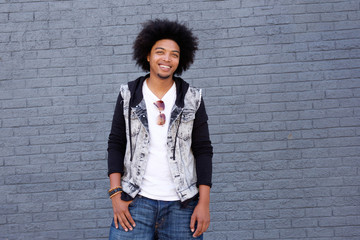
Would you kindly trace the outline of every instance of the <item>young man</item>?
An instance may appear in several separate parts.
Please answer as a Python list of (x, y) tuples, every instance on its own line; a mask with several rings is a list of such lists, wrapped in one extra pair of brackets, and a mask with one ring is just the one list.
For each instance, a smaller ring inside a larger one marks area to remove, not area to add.
[(111, 226), (109, 239), (172, 239), (201, 239), (210, 222), (209, 206), (212, 168), (212, 148), (209, 136), (206, 111), (200, 90), (189, 86), (185, 81), (174, 75), (181, 75), (193, 62), (197, 45), (197, 39), (187, 27), (179, 23), (166, 20), (147, 21), (133, 44), (135, 62), (149, 74), (121, 86), (114, 114), (111, 131), (108, 143), (108, 172), (110, 179), (110, 187), (109, 194), (112, 201), (114, 219)]

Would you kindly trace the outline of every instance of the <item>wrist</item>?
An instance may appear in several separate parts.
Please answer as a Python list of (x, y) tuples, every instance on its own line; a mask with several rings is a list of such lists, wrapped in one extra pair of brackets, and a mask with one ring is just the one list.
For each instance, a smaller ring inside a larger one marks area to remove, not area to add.
[(210, 187), (206, 185), (200, 185), (199, 188), (199, 202), (200, 204), (204, 204), (209, 205), (210, 203)]
[(210, 200), (208, 199), (203, 198), (199, 198), (198, 204), (203, 205), (210, 205)]
[(116, 201), (121, 200), (121, 193), (117, 194), (116, 194), (110, 197), (110, 198), (113, 202), (115, 200)]

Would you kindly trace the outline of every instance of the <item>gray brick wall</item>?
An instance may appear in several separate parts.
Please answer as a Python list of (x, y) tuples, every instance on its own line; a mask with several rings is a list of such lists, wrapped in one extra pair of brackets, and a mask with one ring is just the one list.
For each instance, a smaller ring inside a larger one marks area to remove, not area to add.
[(158, 17), (186, 21), (200, 39), (200, 49), (197, 53), (195, 64), (182, 77), (203, 90), (210, 121), (210, 129), (214, 146), (214, 184), (211, 197), (212, 222), (205, 239), (223, 240), (240, 239), (360, 239), (360, 19), (360, 0), (354, 0), (221, 0), (139, 0), (135, 1), (127, 0), (0, 0), (0, 239), (107, 239), (112, 212), (111, 205), (106, 193), (109, 184), (106, 174), (106, 144), (119, 85), (142, 74), (131, 59), (131, 45), (143, 21)]

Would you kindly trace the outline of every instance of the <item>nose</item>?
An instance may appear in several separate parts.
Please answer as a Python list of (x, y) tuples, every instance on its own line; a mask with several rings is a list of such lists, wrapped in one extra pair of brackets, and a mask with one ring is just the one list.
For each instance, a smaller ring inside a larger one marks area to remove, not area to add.
[(171, 54), (168, 53), (164, 54), (164, 59), (163, 57), (164, 61), (170, 61), (171, 60), (170, 55)]

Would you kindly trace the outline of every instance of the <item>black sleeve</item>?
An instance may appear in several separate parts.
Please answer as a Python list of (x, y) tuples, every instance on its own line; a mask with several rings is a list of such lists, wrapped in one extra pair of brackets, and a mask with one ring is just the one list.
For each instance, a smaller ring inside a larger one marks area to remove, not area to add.
[(203, 99), (201, 99), (201, 103), (199, 108), (195, 115), (195, 117), (192, 135), (192, 145), (191, 147), (195, 158), (196, 164), (197, 181), (197, 185), (207, 185), (211, 187), (212, 183), (212, 165), (213, 147), (212, 147), (209, 135), (208, 122), (207, 124), (208, 117), (206, 113), (205, 107)]
[(114, 113), (113, 118), (111, 129), (108, 140), (108, 176), (112, 173), (121, 173), (122, 176), (124, 172), (124, 159), (126, 148), (126, 142), (127, 144), (126, 135), (126, 130), (125, 121), (123, 113), (123, 97), (119, 94), (116, 105)]

